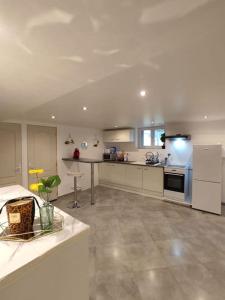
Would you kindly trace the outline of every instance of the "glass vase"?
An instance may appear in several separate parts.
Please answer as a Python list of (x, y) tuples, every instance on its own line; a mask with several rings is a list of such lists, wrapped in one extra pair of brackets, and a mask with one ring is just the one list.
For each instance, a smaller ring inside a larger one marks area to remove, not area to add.
[(50, 203), (49, 202), (45, 202), (41, 208), (40, 206), (40, 221), (42, 230), (51, 231), (52, 231), (53, 227), (54, 210), (54, 206)]

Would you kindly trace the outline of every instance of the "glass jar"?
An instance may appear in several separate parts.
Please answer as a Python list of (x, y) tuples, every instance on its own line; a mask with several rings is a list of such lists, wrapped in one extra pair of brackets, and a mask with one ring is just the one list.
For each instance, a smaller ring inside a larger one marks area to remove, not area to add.
[(40, 221), (42, 230), (51, 231), (52, 231), (53, 227), (54, 210), (54, 206), (49, 202), (46, 201), (40, 208)]

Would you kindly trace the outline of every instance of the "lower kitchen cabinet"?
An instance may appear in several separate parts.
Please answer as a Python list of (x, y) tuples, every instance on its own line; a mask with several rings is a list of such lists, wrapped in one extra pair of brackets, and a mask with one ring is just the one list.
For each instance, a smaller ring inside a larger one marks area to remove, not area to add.
[(108, 185), (108, 186), (135, 192), (152, 196), (163, 197), (163, 168), (139, 166), (137, 165), (130, 165), (114, 163), (100, 163), (99, 166), (99, 183), (104, 185)]
[(141, 192), (142, 188), (142, 181), (143, 167), (139, 166), (125, 165), (125, 176), (124, 185), (130, 189), (132, 190), (139, 191)]
[(125, 170), (124, 165), (120, 164), (111, 164), (111, 183), (114, 185), (124, 185), (125, 174)]
[(119, 185), (124, 185), (125, 169), (123, 165), (121, 164), (106, 163), (102, 163), (100, 164), (99, 165), (99, 180), (100, 184), (107, 184)]
[(162, 196), (163, 196), (163, 183), (164, 177), (163, 168), (151, 167), (144, 167), (143, 170), (143, 192), (151, 195)]

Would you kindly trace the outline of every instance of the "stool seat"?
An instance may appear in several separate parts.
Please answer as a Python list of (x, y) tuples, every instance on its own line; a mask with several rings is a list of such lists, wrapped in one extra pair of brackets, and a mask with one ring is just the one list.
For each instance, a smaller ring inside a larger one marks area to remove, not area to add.
[(79, 172), (67, 172), (67, 175), (77, 177), (82, 177), (83, 175), (83, 173)]

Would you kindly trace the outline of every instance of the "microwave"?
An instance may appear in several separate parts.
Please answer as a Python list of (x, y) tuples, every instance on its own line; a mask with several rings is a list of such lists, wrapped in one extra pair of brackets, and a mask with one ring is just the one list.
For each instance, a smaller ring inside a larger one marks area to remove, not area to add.
[(103, 156), (103, 160), (116, 160), (116, 153), (104, 153)]

